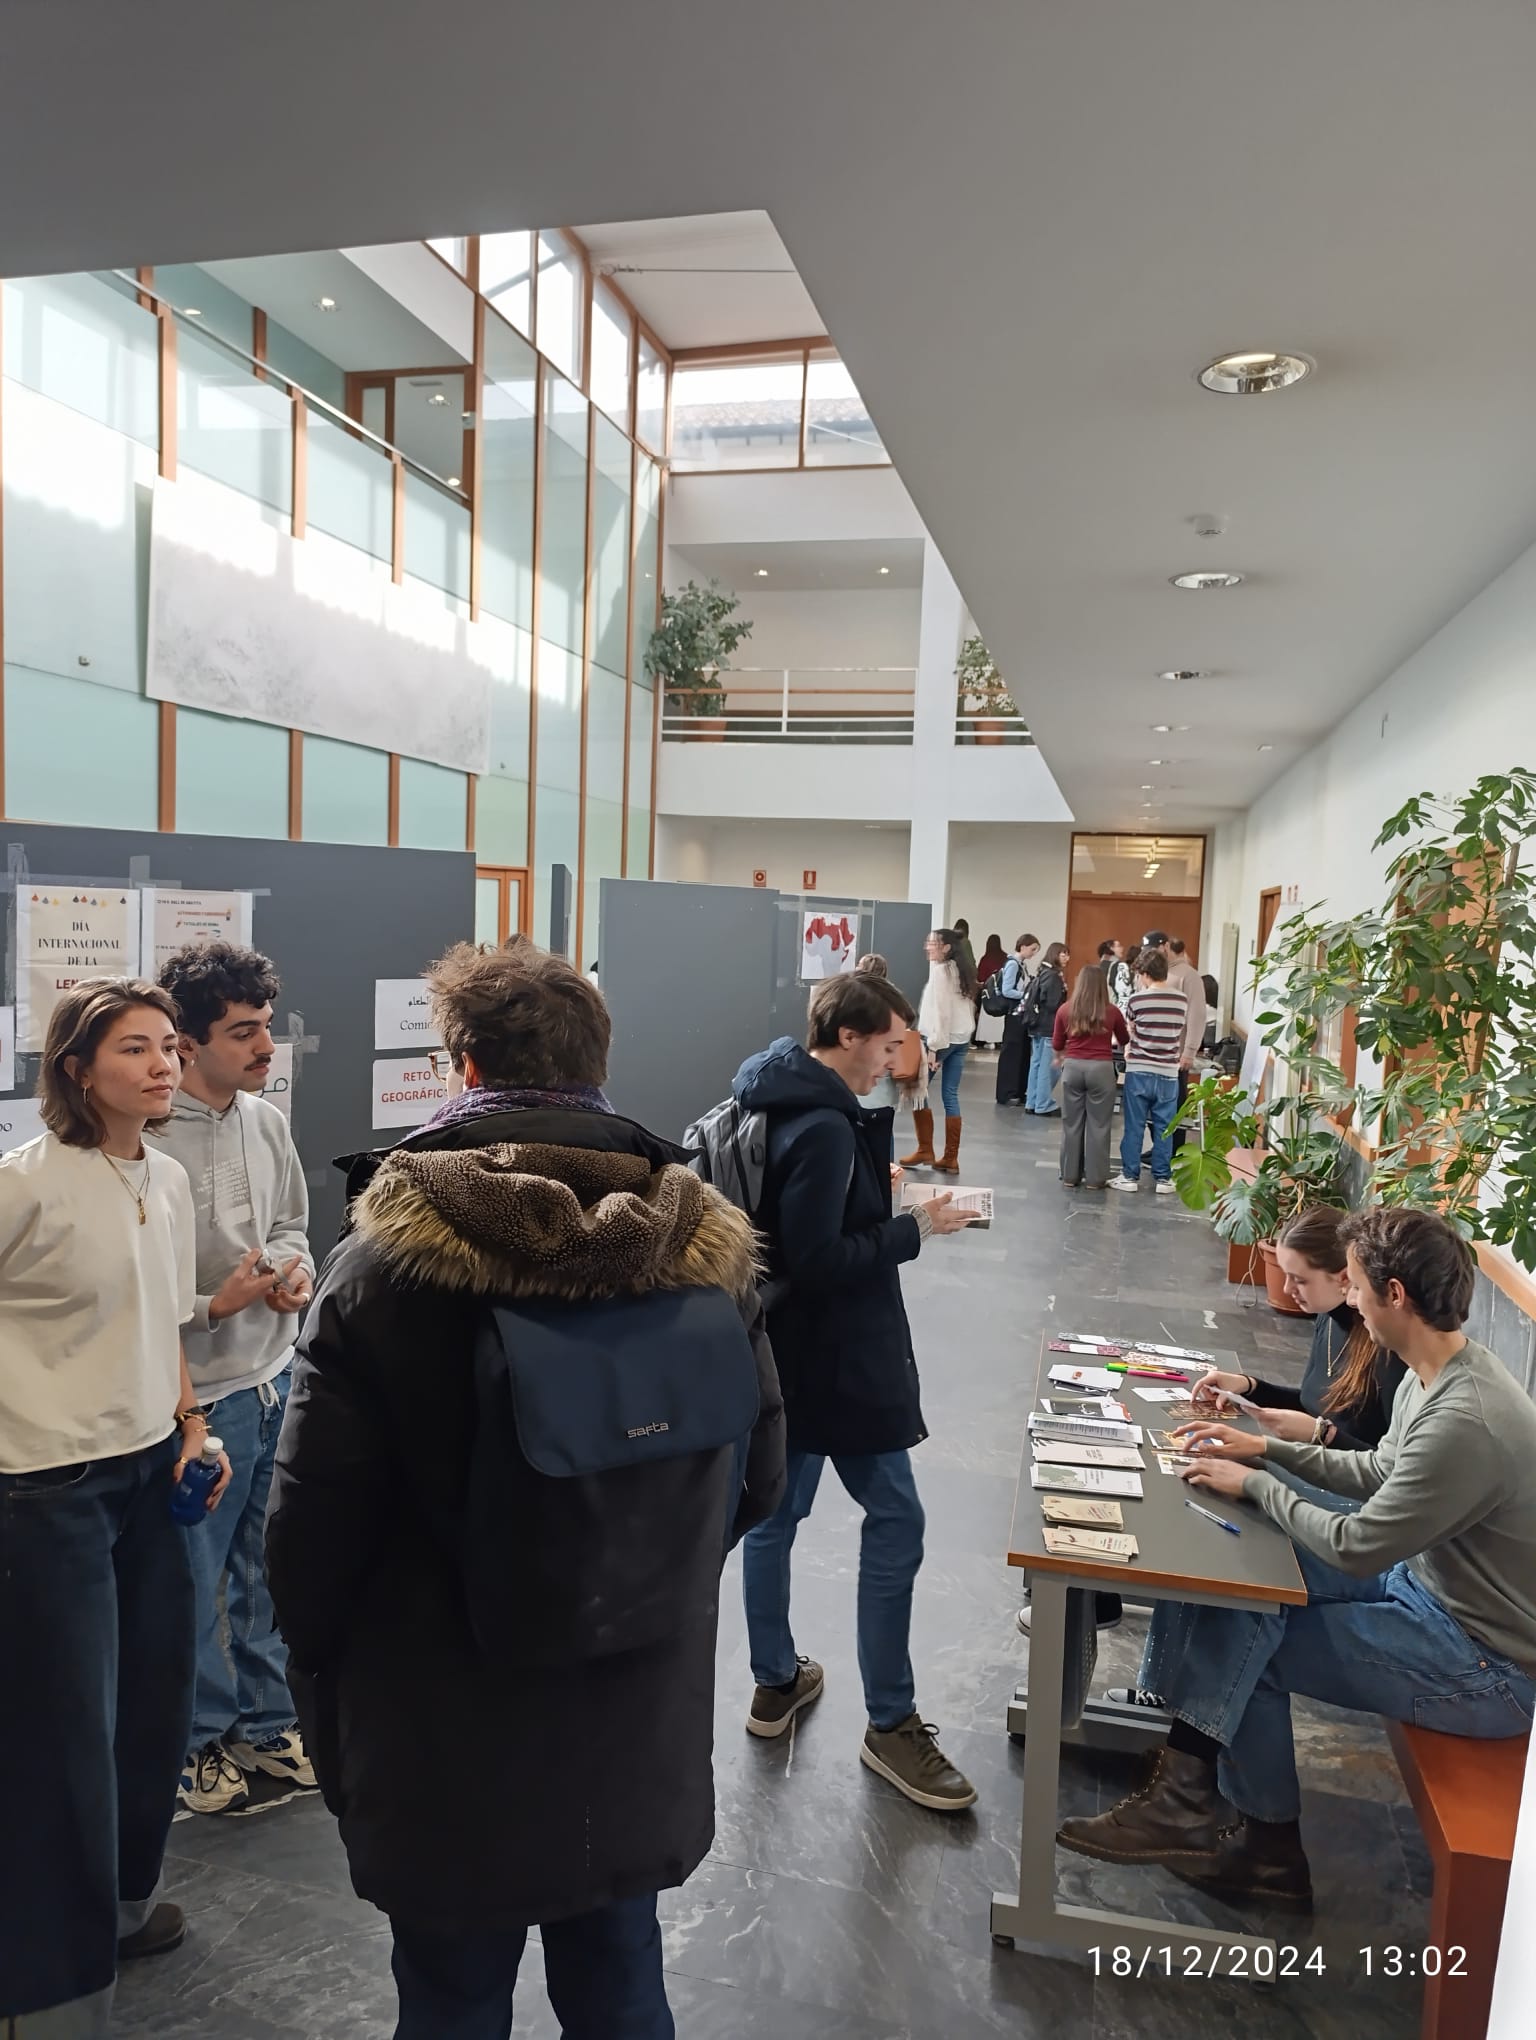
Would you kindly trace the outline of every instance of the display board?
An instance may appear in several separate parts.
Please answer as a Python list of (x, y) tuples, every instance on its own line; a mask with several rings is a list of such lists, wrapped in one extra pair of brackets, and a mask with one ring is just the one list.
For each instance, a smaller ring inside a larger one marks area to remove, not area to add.
[[(321, 1260), (338, 1235), (343, 1209), (343, 1183), (333, 1157), (389, 1143), (399, 1134), (373, 1131), (379, 981), (412, 980), (452, 942), (474, 936), (474, 859), (466, 853), (4, 823), (4, 980), (0, 1006), (17, 1000), (18, 904), (31, 920), (31, 1000), (47, 992), (36, 960), (39, 919), (30, 897), (111, 899), (155, 889), (152, 923), (162, 937), (175, 920), (173, 893), (183, 889), (188, 923), (211, 920), (221, 897), (249, 896), (252, 944), (272, 957), (284, 982), (274, 1017), (280, 1052), (271, 1087), (289, 1116), (310, 1189), (312, 1247)], [(24, 1052), (18, 1037), (14, 1094), (0, 1097), (0, 1121), (16, 1132), (31, 1128), (38, 1056)], [(108, 909), (95, 908), (84, 915), (110, 921)], [(117, 923), (95, 939), (111, 943)], [(243, 908), (231, 922), (241, 934)]]

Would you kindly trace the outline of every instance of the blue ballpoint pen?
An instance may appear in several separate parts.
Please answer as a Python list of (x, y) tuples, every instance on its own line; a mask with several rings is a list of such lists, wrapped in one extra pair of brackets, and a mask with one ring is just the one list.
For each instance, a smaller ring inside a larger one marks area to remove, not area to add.
[(1194, 1501), (1186, 1498), (1185, 1506), (1220, 1527), (1234, 1535), (1241, 1535), (1240, 1528)]

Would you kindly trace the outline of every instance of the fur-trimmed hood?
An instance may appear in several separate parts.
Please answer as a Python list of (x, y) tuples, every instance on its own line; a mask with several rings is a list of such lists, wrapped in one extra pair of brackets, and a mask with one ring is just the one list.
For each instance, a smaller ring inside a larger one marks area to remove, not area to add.
[(353, 1210), (354, 1227), (394, 1274), (424, 1285), (487, 1298), (550, 1297), (581, 1301), (689, 1287), (718, 1287), (744, 1297), (759, 1272), (750, 1220), (679, 1163), (660, 1164), (638, 1154), (539, 1144), (506, 1143), (446, 1151), (397, 1150), (386, 1157)]

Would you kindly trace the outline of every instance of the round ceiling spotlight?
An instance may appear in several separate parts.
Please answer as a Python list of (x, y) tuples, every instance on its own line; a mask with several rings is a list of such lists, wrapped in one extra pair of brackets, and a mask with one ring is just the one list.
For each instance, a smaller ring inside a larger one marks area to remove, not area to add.
[(1241, 584), (1245, 577), (1242, 573), (1204, 570), (1179, 574), (1171, 578), (1171, 584), (1177, 588), (1199, 592), (1232, 588)]
[(1229, 354), (1218, 358), (1199, 372), (1197, 379), (1204, 388), (1215, 393), (1245, 396), (1268, 393), (1292, 386), (1313, 372), (1316, 364), (1309, 357), (1289, 352), (1254, 351)]
[(1188, 682), (1213, 677), (1209, 669), (1170, 669), (1159, 673), (1156, 677), (1162, 682)]

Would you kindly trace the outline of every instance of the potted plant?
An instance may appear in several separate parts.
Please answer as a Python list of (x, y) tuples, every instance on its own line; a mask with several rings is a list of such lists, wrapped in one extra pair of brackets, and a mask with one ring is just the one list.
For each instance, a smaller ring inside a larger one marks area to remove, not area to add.
[(973, 718), (976, 742), (996, 746), (1004, 741), (1005, 722), (993, 718), (1018, 718), (1019, 710), (982, 637), (973, 634), (964, 641), (958, 657), (955, 671), (958, 707), (962, 715)]
[(647, 644), (644, 655), (645, 670), (664, 692), (666, 713), (696, 718), (699, 738), (719, 742), (725, 734), (726, 691), (719, 683), (731, 655), (752, 632), (752, 622), (735, 617), (740, 601), (712, 580), (705, 588), (691, 580), (679, 591), (663, 593), (661, 617)]

